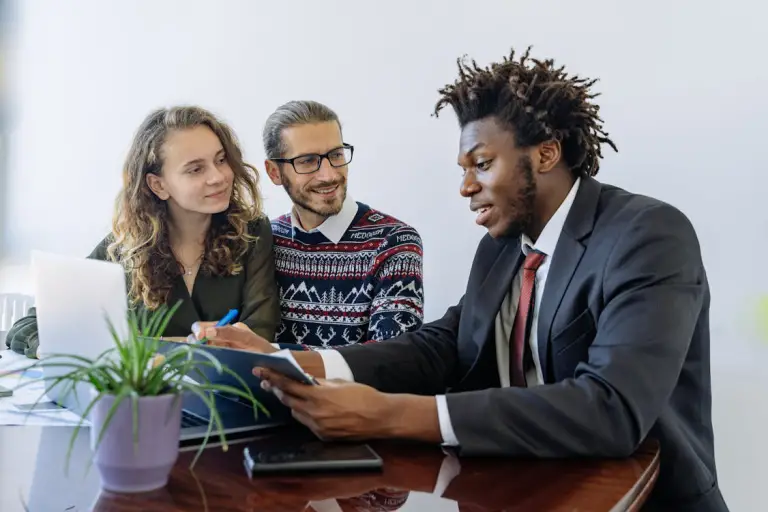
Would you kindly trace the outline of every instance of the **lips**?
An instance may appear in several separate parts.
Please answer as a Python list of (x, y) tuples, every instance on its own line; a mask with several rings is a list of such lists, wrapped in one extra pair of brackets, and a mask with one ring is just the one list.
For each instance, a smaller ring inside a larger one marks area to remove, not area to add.
[(334, 193), (338, 188), (340, 184), (333, 184), (335, 185), (325, 187), (317, 188), (313, 189), (313, 192), (322, 195), (330, 195)]
[(480, 204), (476, 205), (471, 205), (470, 208), (472, 211), (477, 213), (476, 222), (479, 225), (483, 225), (487, 222), (490, 217), (490, 214), (492, 210), (492, 205), (484, 204)]
[(229, 189), (225, 189), (218, 192), (211, 194), (210, 194), (205, 197), (216, 199), (222, 197), (228, 190)]

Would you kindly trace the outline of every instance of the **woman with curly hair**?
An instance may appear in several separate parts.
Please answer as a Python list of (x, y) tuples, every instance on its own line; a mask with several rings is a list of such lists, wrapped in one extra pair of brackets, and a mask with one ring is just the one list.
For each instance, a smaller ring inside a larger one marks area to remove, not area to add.
[[(245, 162), (235, 136), (229, 127), (206, 110), (191, 105), (153, 111), (143, 122), (135, 135), (123, 169), (123, 185), (117, 197), (111, 233), (94, 249), (89, 258), (120, 263), (126, 271), (130, 306), (138, 310), (153, 310), (164, 304), (171, 306), (181, 299), (181, 305), (165, 330), (166, 337), (186, 339), (193, 324), (217, 321), (233, 308), (240, 310), (239, 322), (268, 339), (272, 339), (280, 320), (270, 222), (262, 210), (257, 171)], [(19, 320), (8, 333), (7, 342), (10, 348), (34, 358), (38, 345), (36, 316), (33, 308), (29, 315)]]

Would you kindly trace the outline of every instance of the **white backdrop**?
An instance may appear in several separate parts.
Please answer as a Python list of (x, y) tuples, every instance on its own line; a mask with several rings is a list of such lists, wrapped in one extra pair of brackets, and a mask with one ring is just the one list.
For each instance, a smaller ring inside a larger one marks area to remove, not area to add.
[[(190, 102), (213, 110), (230, 122), (242, 141), (247, 159), (262, 169), (261, 126), (268, 113), (288, 99), (309, 98), (327, 103), (342, 116), (346, 140), (357, 148), (350, 173), (351, 195), (416, 226), (425, 243), (426, 316), (433, 320), (460, 297), (481, 230), (458, 192), (460, 173), (455, 161), (459, 132), (450, 110), (437, 120), (430, 116), (439, 88), (456, 77), (455, 59), (465, 52), (483, 64), (532, 43), (535, 57), (552, 57), (582, 75), (598, 78), (602, 117), (620, 152), (607, 151), (598, 179), (670, 201), (688, 214), (699, 232), (712, 289), (712, 338), (716, 436), (722, 486), (733, 510), (746, 510), (768, 472), (756, 457), (768, 453), (766, 385), (758, 375), (768, 350), (755, 328), (758, 297), (768, 294), (768, 275), (762, 262), (768, 248), (763, 194), (768, 182), (761, 152), (767, 108), (768, 67), (761, 65), (768, 38), (758, 32), (768, 10), (761, 2), (744, 0), (708, 7), (697, 1), (650, 1), (635, 5), (610, 1), (388, 1), (383, 9), (352, 1), (294, 1), (272, 2), (183, 0), (115, 2), (95, 0), (24, 0), (20, 6), (12, 66), (15, 101), (10, 142), (10, 172), (0, 196), (6, 215), (0, 234), (5, 260), (0, 272), (0, 290), (24, 291), (30, 287), (25, 265), (32, 248), (86, 255), (108, 230), (113, 199), (120, 182), (121, 164), (134, 130), (151, 108)], [(290, 208), (286, 195), (262, 177), (268, 213), (274, 217)]]

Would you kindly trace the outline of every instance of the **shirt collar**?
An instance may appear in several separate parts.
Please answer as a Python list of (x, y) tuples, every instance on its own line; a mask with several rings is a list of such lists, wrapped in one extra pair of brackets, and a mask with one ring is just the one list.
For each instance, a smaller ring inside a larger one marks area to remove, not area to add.
[(524, 233), (521, 237), (521, 243), (522, 251), (526, 256), (531, 248), (550, 257), (552, 256), (579, 187), (581, 178), (577, 178), (568, 194), (554, 214), (547, 223), (535, 243)]
[(345, 233), (352, 223), (358, 211), (358, 204), (348, 193), (341, 210), (338, 214), (329, 217), (317, 227), (309, 231), (305, 230), (299, 225), (295, 209), (292, 209), (291, 217), (291, 221), (293, 229), (307, 233), (318, 232), (322, 233), (326, 238), (337, 245)]

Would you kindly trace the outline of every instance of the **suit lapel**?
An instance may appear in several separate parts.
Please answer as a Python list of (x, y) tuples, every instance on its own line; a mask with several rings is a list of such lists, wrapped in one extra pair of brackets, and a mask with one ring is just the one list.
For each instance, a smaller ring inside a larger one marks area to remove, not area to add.
[[(475, 371), (480, 371), (483, 376), (483, 386), (498, 386), (498, 375), (495, 364), (491, 366), (484, 354), (489, 353), (495, 354), (494, 348), (485, 345), (495, 343), (495, 320), (505, 295), (509, 290), (513, 279), (522, 263), (523, 259), (520, 247), (520, 237), (499, 241), (503, 246), (492, 263), (483, 281), (476, 292), (477, 299), (471, 314), (471, 337), (472, 343), (468, 343), (462, 360), (466, 362), (471, 359), (468, 369), (463, 375), (455, 389), (474, 389), (473, 378)], [(495, 380), (496, 384), (489, 384), (489, 375), (491, 383)]]
[(558, 241), (553, 259), (547, 276), (538, 319), (537, 340), (543, 379), (548, 383), (549, 359), (549, 352), (550, 346), (549, 339), (552, 323), (572, 276), (584, 252), (584, 246), (578, 241), (567, 235), (563, 232)]
[(585, 251), (584, 238), (590, 234), (594, 225), (600, 190), (600, 183), (589, 177), (583, 177), (564, 225), (551, 260), (538, 317), (537, 340), (542, 374), (545, 382), (549, 382), (550, 339), (552, 323), (574, 273)]
[(505, 240), (504, 246), (491, 267), (478, 291), (479, 296), (475, 313), (475, 319), (473, 331), (473, 339), (478, 348), (478, 356), (484, 344), (493, 339), (493, 331), (495, 320), (505, 295), (509, 292), (512, 281), (523, 261), (519, 238)]

